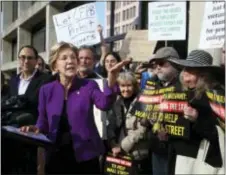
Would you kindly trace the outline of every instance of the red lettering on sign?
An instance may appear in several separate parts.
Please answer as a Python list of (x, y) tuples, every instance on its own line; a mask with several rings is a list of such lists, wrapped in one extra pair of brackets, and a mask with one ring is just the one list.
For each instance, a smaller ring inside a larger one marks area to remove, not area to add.
[(161, 102), (159, 107), (161, 112), (169, 112), (182, 113), (184, 112), (184, 108), (189, 105), (188, 104), (188, 103), (184, 101), (163, 101), (162, 104)]
[(111, 157), (107, 156), (109, 157), (106, 157), (106, 159), (109, 163), (110, 162), (118, 164), (125, 166), (130, 167), (132, 166), (132, 162), (131, 162), (124, 160), (116, 158)]
[(210, 105), (212, 109), (221, 119), (225, 120), (225, 108), (221, 105), (216, 104), (212, 103), (210, 103)]
[(138, 100), (140, 102), (142, 102), (146, 104), (153, 104), (160, 103), (162, 101), (163, 97), (162, 95), (154, 96), (141, 95)]

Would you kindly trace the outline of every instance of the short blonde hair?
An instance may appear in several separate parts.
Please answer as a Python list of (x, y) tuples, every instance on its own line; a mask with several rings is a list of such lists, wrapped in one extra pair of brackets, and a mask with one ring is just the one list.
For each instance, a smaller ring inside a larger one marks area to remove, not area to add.
[(67, 49), (68, 48), (72, 50), (76, 55), (77, 58), (78, 56), (78, 48), (72, 44), (71, 43), (63, 42), (63, 41), (56, 44), (51, 48), (50, 53), (50, 58), (49, 62), (50, 68), (52, 71), (55, 71), (55, 64), (60, 52), (64, 49)]
[(120, 84), (120, 82), (125, 81), (131, 81), (134, 89), (134, 93), (138, 93), (140, 89), (139, 84), (138, 85), (137, 80), (134, 73), (129, 71), (125, 72), (121, 72), (118, 77), (117, 80), (118, 84)]

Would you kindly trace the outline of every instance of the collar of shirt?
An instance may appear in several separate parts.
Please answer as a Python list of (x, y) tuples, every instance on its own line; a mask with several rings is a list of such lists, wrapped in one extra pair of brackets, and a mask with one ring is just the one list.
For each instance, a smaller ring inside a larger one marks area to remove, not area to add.
[(23, 78), (22, 73), (21, 74), (19, 78), (21, 79), (19, 80), (29, 81), (33, 78), (37, 71), (37, 69), (35, 69), (32, 74), (31, 76), (26, 79)]

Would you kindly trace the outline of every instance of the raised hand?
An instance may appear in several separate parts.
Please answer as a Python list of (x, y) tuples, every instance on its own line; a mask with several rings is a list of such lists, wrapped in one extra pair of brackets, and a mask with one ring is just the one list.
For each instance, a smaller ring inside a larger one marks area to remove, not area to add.
[(98, 33), (102, 33), (103, 31), (103, 27), (100, 25), (98, 25), (97, 28)]
[(114, 74), (119, 73), (124, 66), (130, 63), (131, 63), (132, 59), (133, 58), (128, 58), (118, 63), (109, 70), (109, 72)]
[(109, 87), (113, 87), (116, 83), (116, 80), (119, 73), (125, 65), (129, 64), (132, 60), (132, 58), (127, 58), (129, 59), (126, 59), (118, 63), (109, 70), (108, 75), (108, 85)]

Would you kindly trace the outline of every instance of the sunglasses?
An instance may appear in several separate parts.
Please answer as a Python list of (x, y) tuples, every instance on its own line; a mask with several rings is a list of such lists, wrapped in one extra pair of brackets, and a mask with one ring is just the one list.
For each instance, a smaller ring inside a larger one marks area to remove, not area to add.
[(150, 68), (155, 69), (157, 66), (157, 64), (155, 63), (153, 63), (149, 65)]
[(161, 61), (157, 61), (155, 62), (156, 66), (159, 65), (160, 67), (165, 66), (163, 65), (167, 62), (163, 60)]
[(26, 60), (31, 60), (35, 58), (31, 56), (20, 55), (19, 58), (19, 59), (23, 60), (28, 59)]

